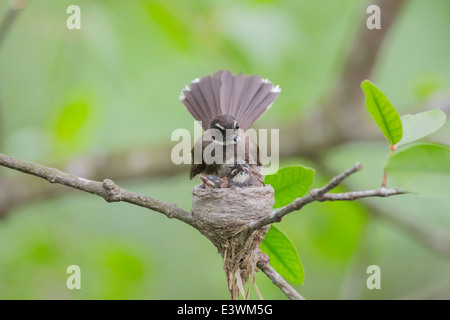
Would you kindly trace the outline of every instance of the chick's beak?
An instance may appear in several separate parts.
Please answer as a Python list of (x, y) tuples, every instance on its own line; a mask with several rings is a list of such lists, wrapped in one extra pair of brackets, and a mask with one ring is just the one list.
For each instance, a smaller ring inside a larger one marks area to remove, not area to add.
[(210, 186), (208, 187), (214, 188), (215, 186), (213, 182), (205, 177), (201, 176), (200, 177), (200, 178), (205, 186)]

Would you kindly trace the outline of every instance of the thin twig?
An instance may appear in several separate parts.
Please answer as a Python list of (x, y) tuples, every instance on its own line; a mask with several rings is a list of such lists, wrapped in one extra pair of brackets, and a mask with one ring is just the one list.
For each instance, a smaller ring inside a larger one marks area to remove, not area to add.
[(314, 189), (306, 196), (297, 199), (285, 206), (275, 210), (273, 210), (271, 214), (249, 225), (247, 232), (252, 232), (261, 228), (266, 225), (277, 222), (280, 222), (285, 215), (299, 210), (304, 206), (312, 202), (319, 201), (317, 202), (330, 201), (347, 201), (369, 197), (387, 197), (389, 196), (403, 194), (404, 192), (398, 189), (393, 189), (383, 188), (372, 190), (356, 191), (341, 193), (327, 193), (337, 186), (350, 175), (362, 169), (361, 163), (356, 163), (353, 167), (338, 175), (332, 179), (323, 187), (318, 189)]
[(272, 281), (289, 299), (294, 300), (305, 300), (305, 298), (299, 294), (296, 290), (289, 285), (277, 271), (270, 266), (269, 262), (269, 258), (266, 254), (262, 254), (256, 266), (269, 277)]
[(326, 193), (337, 187), (340, 183), (352, 174), (358, 171), (362, 170), (362, 166), (358, 161), (352, 168), (348, 169), (347, 170), (331, 179), (324, 187), (317, 189), (312, 190), (311, 193), (316, 198), (323, 196)]
[(63, 185), (103, 197), (108, 202), (126, 202), (150, 209), (161, 213), (165, 215), (169, 218), (175, 218), (188, 224), (195, 227), (195, 223), (190, 213), (183, 210), (173, 203), (169, 203), (145, 196), (137, 194), (121, 188), (110, 179), (106, 179), (102, 182), (82, 178), (66, 173), (54, 168), (50, 168), (37, 164), (8, 156), (0, 153), (0, 165), (12, 169), (20, 171), (24, 173), (36, 176), (44, 179), (51, 183), (55, 183)]
[(314, 199), (319, 202), (328, 201), (352, 201), (356, 199), (371, 197), (388, 197), (394, 195), (405, 194), (405, 192), (397, 188), (393, 189), (387, 188), (382, 188), (378, 189), (359, 191), (355, 191), (343, 193), (329, 193), (325, 194), (319, 198)]

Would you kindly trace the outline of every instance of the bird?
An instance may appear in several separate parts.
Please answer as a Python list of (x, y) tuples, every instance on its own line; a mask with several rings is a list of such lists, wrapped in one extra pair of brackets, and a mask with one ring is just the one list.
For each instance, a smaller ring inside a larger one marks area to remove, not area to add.
[(228, 183), (226, 187), (233, 188), (256, 187), (260, 187), (264, 186), (264, 179), (260, 172), (256, 170), (247, 164), (238, 164), (229, 167)]
[(248, 164), (255, 170), (260, 170), (261, 165), (258, 145), (245, 133), (259, 117), (269, 109), (282, 90), (278, 85), (274, 86), (269, 80), (257, 75), (244, 75), (240, 73), (235, 75), (226, 70), (220, 70), (213, 74), (195, 79), (180, 92), (180, 100), (185, 106), (188, 111), (196, 120), (200, 122), (205, 132), (201, 138), (197, 140), (191, 151), (191, 159), (190, 180), (199, 174), (204, 176), (215, 175), (221, 178), (228, 176), (228, 166), (235, 163)]
[(203, 184), (200, 188), (207, 189), (217, 189), (221, 188), (226, 187), (228, 183), (226, 179), (227, 178), (221, 178), (217, 176), (213, 175), (210, 175), (206, 176), (199, 176)]
[(260, 187), (264, 186), (264, 179), (262, 175), (257, 171), (253, 169), (247, 164), (236, 164), (228, 166), (228, 175), (221, 178), (215, 175), (199, 176), (202, 182), (203, 183), (201, 187), (205, 189), (235, 188), (256, 187)]

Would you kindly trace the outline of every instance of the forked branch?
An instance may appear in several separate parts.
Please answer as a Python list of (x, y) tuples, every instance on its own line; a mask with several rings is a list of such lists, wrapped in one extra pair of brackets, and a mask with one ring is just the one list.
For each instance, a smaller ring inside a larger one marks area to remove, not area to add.
[[(61, 171), (55, 168), (51, 168), (30, 162), (11, 157), (0, 153), (0, 165), (8, 168), (39, 177), (46, 180), (51, 183), (55, 183), (99, 196), (109, 202), (126, 202), (156, 211), (165, 215), (169, 218), (174, 218), (186, 223), (194, 228), (199, 229), (191, 213), (183, 210), (173, 203), (164, 202), (153, 198), (137, 194), (122, 188), (109, 179), (106, 179), (102, 182), (87, 179), (75, 176)], [(327, 193), (342, 182), (347, 177), (361, 169), (361, 165), (358, 163), (353, 167), (331, 179), (324, 187), (312, 190), (309, 195), (295, 200), (291, 203), (279, 209), (273, 210), (271, 214), (250, 224), (246, 230), (249, 234), (264, 227), (269, 224), (280, 221), (288, 213), (299, 210), (306, 204), (316, 201), (340, 201), (353, 200), (368, 197), (385, 197), (404, 193), (400, 190), (383, 188), (374, 190), (357, 191), (342, 193)], [(290, 286), (270, 265), (268, 260), (263, 255), (257, 263), (258, 268), (266, 274), (283, 292), (289, 299), (303, 299), (303, 297)]]
[(399, 189), (393, 189), (383, 188), (371, 190), (356, 191), (341, 193), (327, 193), (339, 185), (344, 180), (352, 174), (362, 169), (361, 163), (356, 163), (353, 167), (338, 175), (333, 178), (324, 186), (318, 189), (314, 189), (307, 195), (303, 197), (295, 199), (293, 202), (283, 207), (273, 210), (271, 214), (249, 225), (248, 230), (250, 233), (261, 228), (266, 225), (281, 221), (284, 216), (292, 212), (300, 210), (303, 206), (316, 201), (320, 202), (327, 201), (345, 201), (354, 200), (367, 197), (386, 197), (394, 195), (404, 194), (404, 192)]

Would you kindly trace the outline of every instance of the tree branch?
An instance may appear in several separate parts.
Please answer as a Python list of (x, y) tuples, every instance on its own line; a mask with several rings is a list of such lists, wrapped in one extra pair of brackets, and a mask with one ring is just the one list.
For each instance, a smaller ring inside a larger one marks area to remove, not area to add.
[(338, 175), (333, 178), (323, 187), (318, 189), (314, 189), (306, 196), (297, 199), (285, 206), (275, 210), (273, 210), (271, 214), (249, 225), (247, 232), (252, 232), (261, 228), (266, 225), (277, 222), (280, 222), (285, 215), (291, 213), (291, 212), (300, 210), (303, 206), (316, 201), (320, 202), (327, 201), (347, 201), (359, 199), (367, 197), (386, 197), (394, 195), (404, 194), (404, 192), (398, 189), (393, 189), (383, 188), (372, 190), (356, 191), (341, 193), (327, 193), (337, 186), (350, 175), (362, 169), (361, 163), (356, 163), (353, 167)]
[[(199, 229), (191, 213), (186, 212), (173, 203), (169, 203), (131, 192), (120, 187), (110, 179), (106, 179), (100, 182), (83, 178), (63, 172), (55, 168), (51, 168), (30, 162), (11, 157), (0, 153), (0, 166), (2, 166), (44, 179), (51, 183), (56, 183), (99, 196), (109, 202), (126, 202), (153, 210), (161, 213), (165, 215), (169, 218), (174, 218), (186, 223), (197, 229)], [(249, 225), (246, 232), (253, 232), (271, 223), (281, 221), (282, 217), (287, 214), (294, 211), (299, 210), (306, 204), (316, 201), (326, 201), (353, 200), (365, 197), (372, 197), (376, 196), (383, 197), (404, 193), (396, 189), (387, 189), (383, 188), (375, 190), (358, 191), (332, 194), (328, 192), (337, 186), (350, 175), (362, 169), (361, 164), (356, 163), (353, 167), (338, 175), (332, 179), (322, 188), (312, 190), (309, 195), (297, 199), (286, 206), (273, 211), (270, 215), (259, 220)], [(289, 299), (305, 299), (297, 292), (270, 266), (267, 255), (262, 255), (258, 261), (257, 265)]]
[(165, 215), (169, 218), (175, 218), (188, 224), (195, 227), (195, 223), (190, 213), (183, 210), (175, 204), (165, 202), (145, 196), (137, 194), (121, 188), (110, 179), (106, 179), (102, 182), (82, 178), (66, 173), (54, 168), (50, 168), (30, 162), (14, 158), (0, 153), (0, 165), (12, 169), (28, 174), (36, 176), (46, 180), (51, 183), (55, 183), (63, 185), (99, 196), (103, 198), (108, 202), (126, 202), (153, 210), (161, 213)]
[[(90, 155), (75, 157), (65, 162), (56, 162), (51, 164), (51, 166), (57, 167), (66, 172), (93, 180), (102, 181), (106, 175), (114, 181), (120, 181), (136, 179), (144, 177), (167, 177), (179, 174), (186, 171), (186, 165), (174, 165), (170, 160), (170, 147), (166, 146), (155, 146), (151, 148), (139, 148), (131, 150), (118, 151), (105, 154), (101, 153)], [(3, 177), (0, 180), (0, 218), (8, 213), (8, 211), (18, 206), (37, 200), (50, 198), (74, 191), (74, 189), (66, 188), (56, 188), (50, 184), (46, 184), (36, 183), (36, 180), (29, 176), (17, 176)]]
[(294, 300), (305, 300), (305, 298), (299, 294), (296, 290), (289, 285), (280, 274), (276, 272), (276, 270), (271, 267), (269, 263), (269, 257), (265, 254), (263, 254), (257, 263), (257, 267), (269, 277), (272, 281), (289, 299)]

